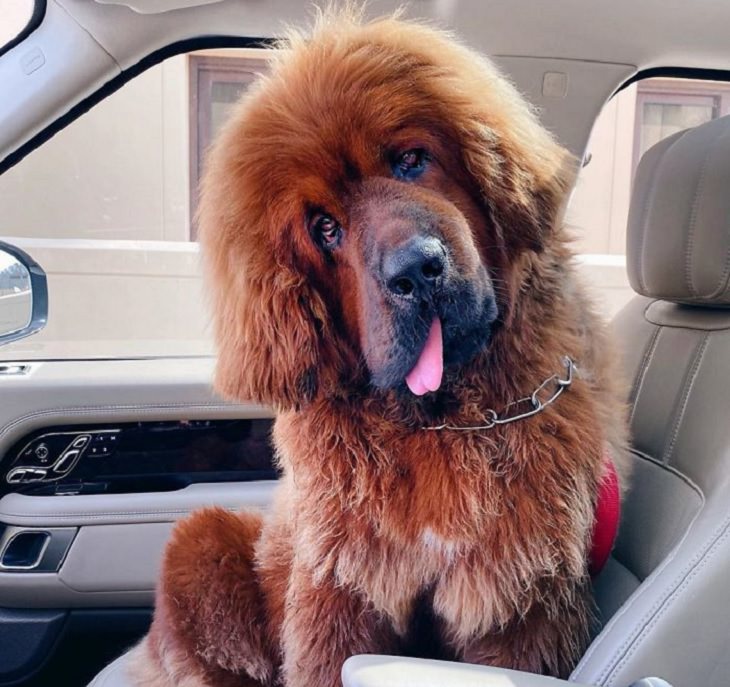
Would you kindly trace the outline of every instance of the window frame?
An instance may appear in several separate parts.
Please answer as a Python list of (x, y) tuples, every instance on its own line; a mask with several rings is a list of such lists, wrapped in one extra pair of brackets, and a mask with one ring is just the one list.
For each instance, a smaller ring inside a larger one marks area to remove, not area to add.
[(190, 241), (198, 240), (196, 220), (198, 189), (205, 154), (212, 141), (210, 134), (210, 95), (214, 82), (221, 81), (232, 83), (251, 84), (266, 68), (269, 57), (266, 50), (261, 50), (261, 56), (240, 56), (213, 54), (188, 54), (189, 91), (189, 179)]
[(656, 75), (637, 80), (636, 102), (634, 125), (632, 172), (634, 176), (641, 157), (641, 133), (643, 106), (646, 102), (651, 102), (663, 104), (695, 104), (699, 98), (713, 98), (713, 119), (730, 114), (730, 81), (704, 80), (700, 83), (701, 77), (683, 78), (673, 78), (669, 76)]
[(196, 51), (238, 49), (264, 49), (272, 47), (274, 43), (271, 38), (261, 37), (212, 35), (185, 39), (169, 44), (150, 53), (138, 62), (124, 69), (96, 90), (75, 104), (67, 111), (48, 123), (28, 140), (11, 150), (4, 158), (0, 158), (0, 175), (19, 163), (28, 155), (100, 102), (123, 87), (127, 83), (145, 71), (171, 57), (183, 54), (189, 55)]

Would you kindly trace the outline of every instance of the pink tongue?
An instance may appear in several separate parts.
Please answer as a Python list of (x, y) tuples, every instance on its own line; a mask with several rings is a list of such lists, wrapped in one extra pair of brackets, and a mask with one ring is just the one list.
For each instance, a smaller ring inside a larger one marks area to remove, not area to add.
[(441, 383), (443, 371), (443, 351), (442, 330), (439, 318), (434, 318), (424, 347), (415, 366), (408, 374), (405, 380), (409, 388), (415, 395), (419, 396), (438, 389)]

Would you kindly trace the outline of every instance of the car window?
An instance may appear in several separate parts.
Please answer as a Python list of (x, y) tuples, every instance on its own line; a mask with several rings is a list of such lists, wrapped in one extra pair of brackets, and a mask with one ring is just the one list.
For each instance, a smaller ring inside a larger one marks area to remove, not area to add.
[(34, 337), (0, 348), (0, 360), (107, 357), (144, 357), (211, 354), (212, 348), (200, 283), (200, 268), (194, 221), (198, 183), (204, 153), (231, 106), (268, 63), (266, 50), (216, 50), (178, 56), (146, 71), (64, 129), (0, 177), (0, 235), (30, 253), (49, 275), (49, 319), (46, 329)]
[[(197, 186), (206, 149), (234, 103), (267, 66), (267, 50), (238, 49), (206, 51), (176, 56), (144, 72), (37, 149), (0, 177), (0, 235), (30, 253), (49, 275), (49, 324), (40, 334), (0, 348), (0, 360), (141, 357), (210, 355), (213, 351), (202, 287), (194, 218), (197, 202)], [(595, 123), (585, 160), (565, 218), (576, 240), (581, 269), (586, 273), (606, 314), (614, 314), (631, 297), (624, 262), (626, 224), (632, 178), (641, 153), (663, 137), (730, 112), (730, 83), (665, 78), (644, 80), (626, 88), (609, 101)]]
[(650, 78), (633, 83), (608, 101), (595, 123), (584, 160), (585, 165), (581, 171), (566, 214), (566, 220), (576, 240), (576, 245), (597, 297), (609, 315), (621, 308), (633, 294), (628, 284), (625, 266), (626, 229), (632, 183), (636, 168), (643, 153), (660, 140), (681, 130), (701, 124), (711, 119), (730, 113), (730, 83), (695, 79), (675, 78)]

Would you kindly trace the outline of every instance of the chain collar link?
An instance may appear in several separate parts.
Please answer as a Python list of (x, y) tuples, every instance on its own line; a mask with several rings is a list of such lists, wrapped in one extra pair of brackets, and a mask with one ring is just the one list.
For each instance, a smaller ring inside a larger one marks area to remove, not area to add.
[(577, 368), (572, 359), (565, 355), (563, 362), (565, 369), (562, 377), (560, 373), (554, 374), (547, 378), (533, 391), (531, 395), (510, 403), (499, 413), (493, 409), (486, 409), (487, 420), (485, 424), (474, 426), (458, 426), (446, 424), (422, 428), (429, 431), (444, 430), (466, 431), (489, 430), (499, 425), (503, 425), (525, 419), (537, 414), (556, 401), (563, 392), (571, 386)]

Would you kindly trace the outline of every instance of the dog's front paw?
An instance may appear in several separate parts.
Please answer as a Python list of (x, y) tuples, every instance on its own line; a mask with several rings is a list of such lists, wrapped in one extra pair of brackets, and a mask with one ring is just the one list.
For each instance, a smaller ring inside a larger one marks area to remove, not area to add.
[(232, 676), (247, 676), (262, 684), (270, 684), (275, 674), (273, 651), (267, 637), (263, 599), (254, 563), (255, 547), (261, 532), (261, 515), (249, 512), (234, 514), (220, 508), (200, 510), (179, 523), (166, 550), (159, 589), (153, 631), (161, 643), (181, 650), (216, 685), (223, 683)]

